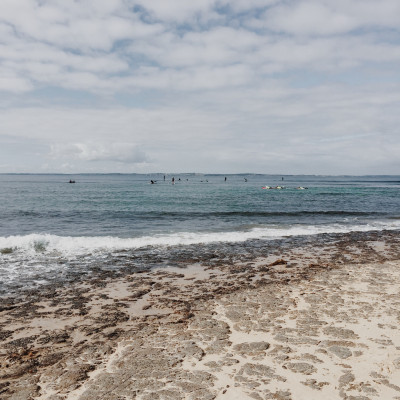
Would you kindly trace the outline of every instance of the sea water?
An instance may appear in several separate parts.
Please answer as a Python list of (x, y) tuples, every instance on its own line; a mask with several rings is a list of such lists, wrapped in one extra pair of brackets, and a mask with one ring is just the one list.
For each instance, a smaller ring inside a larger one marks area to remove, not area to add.
[[(233, 175), (173, 174), (98, 174), (64, 175), (0, 174), (0, 296), (59, 280), (68, 279), (71, 273), (85, 274), (94, 269), (135, 267), (139, 268), (171, 262), (175, 259), (196, 259), (195, 252), (208, 251), (218, 252), (240, 251), (244, 248), (257, 248), (271, 241), (283, 238), (345, 232), (400, 229), (400, 176), (284, 176), (247, 174)], [(266, 186), (283, 189), (262, 189)], [(240, 247), (231, 247), (240, 242)]]

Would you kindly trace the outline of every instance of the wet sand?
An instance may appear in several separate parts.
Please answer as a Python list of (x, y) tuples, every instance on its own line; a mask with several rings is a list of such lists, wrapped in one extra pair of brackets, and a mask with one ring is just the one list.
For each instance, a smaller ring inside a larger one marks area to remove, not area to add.
[(397, 231), (359, 235), (344, 235), (317, 245), (313, 242), (242, 262), (193, 263), (179, 267), (161, 268), (118, 276), (110, 274), (100, 274), (84, 282), (78, 280), (67, 287), (53, 286), (2, 301), (0, 307), (0, 399), (94, 400), (151, 399), (358, 399), (400, 399), (400, 236)]

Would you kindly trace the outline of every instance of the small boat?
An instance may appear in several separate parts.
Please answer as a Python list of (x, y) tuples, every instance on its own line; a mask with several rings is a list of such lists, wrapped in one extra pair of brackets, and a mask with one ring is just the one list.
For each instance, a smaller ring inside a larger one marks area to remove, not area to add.
[(264, 186), (264, 187), (261, 188), (264, 189), (278, 189), (276, 190), (284, 189), (284, 187), (282, 186), (278, 186), (272, 187), (268, 186)]

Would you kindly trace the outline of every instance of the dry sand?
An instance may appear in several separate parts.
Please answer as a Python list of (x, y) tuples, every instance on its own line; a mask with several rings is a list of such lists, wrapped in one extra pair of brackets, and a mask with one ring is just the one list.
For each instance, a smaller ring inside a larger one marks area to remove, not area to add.
[(288, 253), (255, 260), (248, 264), (193, 265), (182, 268), (167, 268), (111, 279), (106, 276), (65, 288), (45, 290), (39, 295), (2, 303), (0, 307), (0, 399), (80, 400), (171, 399), (354, 399), (400, 399), (400, 236), (394, 233), (356, 242), (343, 235), (343, 239), (317, 248), (310, 246), (294, 248)]

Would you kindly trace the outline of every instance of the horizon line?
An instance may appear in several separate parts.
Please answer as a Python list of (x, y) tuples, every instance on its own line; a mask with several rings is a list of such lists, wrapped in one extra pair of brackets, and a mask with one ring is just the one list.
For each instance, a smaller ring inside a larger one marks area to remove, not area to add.
[(286, 174), (274, 173), (257, 173), (251, 172), (229, 173), (218, 173), (210, 172), (206, 173), (200, 172), (145, 172), (141, 173), (135, 172), (74, 172), (70, 173), (60, 172), (0, 172), (0, 175), (64, 175), (68, 176), (75, 175), (171, 175), (224, 175), (228, 176), (241, 175), (256, 175), (279, 176), (285, 177), (290, 176), (320, 176), (343, 177), (365, 177), (369, 176), (373, 177), (384, 176), (400, 176), (400, 174), (331, 174), (314, 174), (310, 173), (306, 174), (292, 174), (284, 173)]

